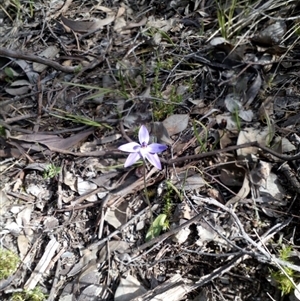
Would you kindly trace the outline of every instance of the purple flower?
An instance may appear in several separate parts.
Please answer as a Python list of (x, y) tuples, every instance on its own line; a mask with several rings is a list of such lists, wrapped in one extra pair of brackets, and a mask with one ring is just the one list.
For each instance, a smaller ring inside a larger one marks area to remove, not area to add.
[(127, 167), (133, 164), (137, 161), (142, 158), (144, 159), (147, 158), (149, 162), (157, 168), (161, 170), (161, 164), (157, 153), (165, 151), (168, 147), (166, 145), (155, 143), (148, 145), (149, 141), (149, 133), (146, 127), (142, 125), (139, 131), (139, 140), (140, 144), (136, 142), (132, 142), (121, 145), (118, 149), (126, 152), (130, 152), (130, 153), (125, 162), (124, 167)]

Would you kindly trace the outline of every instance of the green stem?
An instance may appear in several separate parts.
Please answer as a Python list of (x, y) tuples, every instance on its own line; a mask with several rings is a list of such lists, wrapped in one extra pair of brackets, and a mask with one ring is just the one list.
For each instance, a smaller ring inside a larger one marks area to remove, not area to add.
[(151, 209), (151, 205), (148, 194), (146, 183), (146, 164), (144, 160), (144, 177), (143, 175), (144, 181), (144, 188), (146, 200), (149, 207), (150, 216), (151, 222), (152, 225), (153, 223), (153, 215)]

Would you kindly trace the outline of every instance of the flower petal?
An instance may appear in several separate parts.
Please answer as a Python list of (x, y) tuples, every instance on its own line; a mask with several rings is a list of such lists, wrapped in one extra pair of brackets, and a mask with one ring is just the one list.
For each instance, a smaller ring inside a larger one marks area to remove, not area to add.
[(131, 153), (127, 158), (124, 164), (124, 166), (125, 168), (131, 165), (132, 165), (141, 158), (141, 155), (138, 153)]
[(161, 169), (162, 168), (161, 165), (159, 158), (157, 154), (152, 154), (147, 152), (146, 154), (145, 152), (145, 156), (149, 161), (152, 165), (154, 165), (157, 169)]
[(148, 146), (147, 148), (148, 152), (153, 153), (157, 153), (165, 151), (167, 148), (167, 146), (162, 144), (154, 143), (153, 143), (149, 145)]
[(134, 153), (139, 152), (140, 148), (140, 145), (138, 143), (134, 142), (129, 142), (131, 143), (127, 143), (122, 145), (118, 147), (119, 150), (127, 152), (131, 152)]
[(146, 127), (147, 126), (142, 125), (140, 128), (139, 133), (139, 140), (140, 144), (144, 143), (148, 144), (149, 140), (149, 133)]

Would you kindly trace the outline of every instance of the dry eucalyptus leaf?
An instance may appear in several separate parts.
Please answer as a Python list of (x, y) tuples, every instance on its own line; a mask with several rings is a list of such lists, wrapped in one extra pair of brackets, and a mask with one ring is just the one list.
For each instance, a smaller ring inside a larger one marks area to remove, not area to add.
[(267, 216), (272, 217), (280, 217), (281, 215), (280, 210), (281, 212), (280, 206), (282, 209), (282, 207), (287, 205), (287, 202), (276, 199), (269, 194), (264, 192), (261, 192), (259, 198), (258, 196), (255, 200), (256, 204), (259, 204), (261, 209)]
[(268, 178), (272, 167), (272, 164), (268, 163), (269, 162), (260, 161), (258, 165), (252, 170), (251, 171), (250, 176), (251, 174), (251, 181), (253, 184), (265, 187), (267, 178)]
[(290, 142), (287, 138), (283, 137), (284, 138), (278, 137), (277, 136), (274, 140), (274, 144), (276, 145), (277, 143), (281, 143), (282, 149), (282, 153), (286, 153), (291, 152), (296, 150), (296, 146)]
[(32, 71), (31, 64), (28, 63), (24, 60), (14, 60), (15, 63), (19, 65), (26, 74), (26, 75), (28, 79), (31, 84), (35, 85), (39, 77), (39, 74), (36, 72)]
[[(9, 206), (11, 205), (9, 200), (6, 194), (3, 190), (0, 190), (0, 216), (4, 215), (7, 211)], [(18, 209), (15, 210), (20, 210), (20, 208), (18, 205)], [(12, 209), (11, 207), (11, 209), (10, 212)]]
[(199, 173), (194, 174), (194, 172), (192, 171), (183, 171), (178, 173), (177, 173), (173, 176), (172, 177), (172, 182), (178, 189), (191, 190), (198, 190), (202, 187), (206, 185), (206, 183)]
[(173, 28), (173, 27), (176, 23), (176, 19), (175, 18), (163, 19), (157, 19), (153, 15), (149, 16), (146, 26), (148, 28), (156, 28), (165, 32), (166, 32)]
[(114, 300), (117, 301), (130, 301), (137, 297), (142, 295), (147, 292), (147, 291), (136, 278), (130, 275), (129, 275), (125, 278), (121, 278), (120, 283), (115, 293)]
[(151, 117), (150, 115), (150, 111), (146, 111), (148, 112), (142, 112), (142, 113), (126, 115), (123, 120), (124, 126), (130, 129), (131, 127), (131, 129), (135, 127), (145, 123), (148, 119), (149, 121)]
[[(207, 243), (211, 241), (213, 241), (222, 244), (226, 244), (226, 241), (217, 234), (212, 228), (207, 225), (207, 223), (201, 221), (199, 225), (197, 225), (197, 230), (199, 238), (196, 242), (197, 245), (201, 247), (205, 245)], [(215, 227), (218, 231), (222, 233), (223, 232), (222, 228), (216, 225), (215, 226)]]
[(76, 176), (72, 173), (68, 171), (67, 170), (64, 174), (64, 178), (63, 180), (65, 185), (69, 186), (70, 189), (74, 191), (77, 191), (76, 185), (77, 180)]
[(49, 165), (48, 163), (40, 163), (40, 162), (38, 163), (34, 162), (36, 163), (31, 163), (27, 165), (24, 169), (29, 170), (29, 169), (32, 170), (36, 170), (42, 172), (44, 172)]
[(224, 44), (229, 44), (227, 40), (222, 37), (215, 37), (211, 39), (209, 43), (212, 46), (216, 46)]
[(78, 191), (79, 195), (83, 195), (96, 189), (97, 187), (97, 185), (96, 184), (89, 181), (86, 181), (84, 180), (80, 177), (78, 177), (77, 180), (77, 193)]
[(237, 202), (246, 198), (250, 192), (250, 185), (249, 180), (247, 175), (245, 173), (245, 175), (244, 179), (243, 184), (238, 193), (227, 202), (226, 205), (233, 204), (237, 203)]
[(82, 252), (82, 255), (79, 261), (79, 262), (76, 263), (68, 274), (67, 273), (68, 277), (72, 277), (79, 273), (80, 272), (87, 266), (89, 262), (97, 258), (97, 254), (98, 250), (96, 248), (92, 250), (86, 249), (85, 248)]
[(284, 35), (286, 33), (287, 27), (286, 23), (284, 21), (280, 20), (275, 22), (267, 27), (263, 30), (257, 35), (253, 38), (253, 41), (267, 46), (277, 45), (281, 43)]
[(24, 235), (22, 234), (18, 236), (17, 240), (19, 252), (19, 255), (21, 259), (24, 259), (29, 249), (30, 242), (28, 238)]
[(126, 223), (127, 219), (126, 209), (128, 208), (128, 201), (124, 201), (116, 208), (111, 208), (113, 207), (108, 208), (107, 214), (105, 216), (105, 221), (106, 221), (116, 229)]
[(187, 226), (186, 228), (184, 228), (179, 231), (172, 237), (172, 241), (179, 244), (180, 245), (184, 243), (187, 239), (191, 231)]
[(58, 227), (59, 223), (58, 219), (52, 216), (48, 216), (45, 220), (44, 223), (44, 227), (46, 231), (51, 231)]
[(189, 119), (189, 115), (187, 114), (174, 114), (167, 118), (163, 121), (163, 124), (170, 136), (180, 133), (183, 131), (187, 128)]
[(1, 231), (1, 234), (8, 233), (10, 233), (16, 236), (18, 236), (22, 230), (16, 222), (10, 222), (12, 223), (7, 223), (4, 228), (5, 229)]
[(280, 181), (277, 175), (271, 172), (268, 176), (265, 181), (265, 187), (262, 187), (262, 185), (259, 189), (260, 192), (265, 192), (269, 194), (273, 197), (278, 200), (281, 200), (285, 198), (286, 192), (282, 185), (281, 186)]
[(99, 295), (103, 289), (103, 288), (101, 285), (97, 284), (92, 284), (85, 288), (81, 293), (78, 299), (78, 301), (94, 301), (99, 300)]
[(248, 108), (250, 106), (257, 95), (262, 85), (262, 79), (258, 71), (257, 74), (257, 75), (255, 80), (254, 80), (246, 93), (246, 102), (245, 107)]
[(92, 264), (90, 265), (82, 271), (78, 277), (78, 280), (77, 280), (80, 287), (86, 287), (87, 285), (99, 283), (99, 281), (101, 277), (96, 265)]
[(94, 183), (98, 186), (101, 187), (101, 186), (109, 188), (111, 188), (111, 184), (112, 178), (116, 177), (119, 173), (118, 172), (110, 171), (108, 173), (102, 174), (93, 179), (90, 179), (90, 181)]
[(224, 103), (228, 111), (232, 113), (236, 111), (240, 111), (242, 108), (241, 98), (240, 96), (236, 94), (230, 93), (231, 94), (227, 94), (227, 96), (225, 98)]
[[(249, 128), (245, 128), (244, 130), (240, 131), (238, 138), (237, 145), (243, 144), (245, 143), (257, 141), (260, 144), (266, 146), (267, 142), (271, 140), (270, 134), (271, 136), (272, 134), (272, 129), (271, 129), (267, 127), (261, 129)], [(238, 149), (236, 153), (240, 156), (245, 156), (255, 154), (257, 154), (258, 150), (257, 148), (253, 147), (249, 147), (247, 148)]]
[(32, 149), (36, 151), (43, 151), (44, 149), (42, 145), (48, 146), (46, 147), (51, 150), (54, 148), (57, 149), (69, 149), (78, 144), (82, 141), (86, 139), (90, 134), (94, 132), (94, 129), (89, 129), (89, 130), (77, 133), (67, 138), (63, 138), (56, 135), (36, 133), (30, 134), (19, 135), (11, 138), (18, 141), (21, 146), (26, 149)]
[(16, 221), (19, 225), (23, 227), (24, 231), (24, 233), (28, 236), (26, 237), (30, 237), (33, 235), (33, 231), (31, 227), (30, 226), (31, 216), (33, 209), (33, 205), (29, 205), (29, 203), (23, 210), (19, 212), (17, 216)]
[(24, 86), (31, 86), (30, 82), (28, 80), (22, 79), (21, 80), (17, 80), (11, 83), (10, 85), (11, 87)]
[[(55, 46), (50, 46), (47, 48), (38, 55), (41, 57), (43, 57), (49, 59), (54, 59), (59, 52), (59, 49)], [(34, 62), (33, 65), (33, 70), (40, 73), (44, 71), (48, 66), (46, 65)]]
[(197, 99), (189, 98), (188, 101), (192, 103), (196, 106), (200, 108), (202, 108), (206, 107), (206, 105), (204, 99)]
[(122, 32), (123, 28), (126, 27), (126, 23), (127, 24), (125, 19), (124, 17), (120, 17), (116, 19), (114, 23), (114, 30), (117, 32)]
[(237, 166), (233, 163), (231, 164), (226, 165), (226, 168), (222, 168), (221, 171), (220, 176), (220, 180), (224, 185), (229, 186), (234, 186), (241, 187), (243, 182), (245, 173), (244, 169)]
[(28, 93), (30, 89), (29, 86), (21, 86), (23, 87), (13, 88), (5, 88), (5, 91), (9, 94), (15, 96), (23, 95)]
[[(107, 255), (111, 255), (113, 254), (111, 253), (116, 251), (121, 254), (122, 253), (126, 253), (124, 252), (130, 248), (128, 247), (130, 247), (128, 243), (124, 241), (119, 241), (113, 240), (108, 242), (108, 249), (106, 245), (102, 248), (99, 254), (99, 262), (101, 263), (107, 260)], [(109, 249), (109, 253), (108, 251)]]
[(157, 142), (160, 143), (165, 143), (169, 145), (171, 145), (173, 144), (173, 140), (171, 139), (167, 130), (162, 122), (153, 122), (151, 125), (151, 135), (155, 136), (157, 138)]
[(111, 10), (107, 11), (106, 10), (107, 15), (106, 18), (102, 19), (97, 19), (94, 21), (76, 21), (68, 19), (62, 16), (61, 15), (61, 19), (64, 25), (76, 32), (82, 33), (86, 33), (92, 31), (103, 28), (105, 26), (112, 23), (115, 19), (115, 13)]
[(186, 190), (198, 190), (206, 185), (206, 181), (197, 173), (197, 174), (187, 177), (185, 181), (184, 182), (183, 189)]
[(251, 122), (253, 120), (254, 114), (252, 110), (240, 110), (239, 114), (238, 114), (240, 118), (247, 122)]

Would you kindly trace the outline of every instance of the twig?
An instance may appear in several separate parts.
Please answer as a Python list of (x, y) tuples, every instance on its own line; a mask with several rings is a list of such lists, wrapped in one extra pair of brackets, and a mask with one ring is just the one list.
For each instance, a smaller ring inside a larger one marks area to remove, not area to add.
[(275, 151), (267, 147), (262, 145), (255, 141), (246, 143), (243, 144), (230, 146), (223, 149), (219, 149), (204, 153), (193, 155), (175, 158), (176, 159), (167, 160), (161, 159), (161, 162), (165, 163), (169, 165), (175, 164), (181, 162), (188, 160), (197, 160), (217, 155), (217, 154), (249, 147), (256, 147), (261, 149), (266, 152), (271, 154), (279, 159), (283, 160), (284, 161), (291, 161), (300, 159), (300, 154), (295, 155), (293, 156), (285, 155), (278, 153)]
[[(277, 266), (277, 264), (288, 267), (296, 271), (300, 272), (300, 267), (298, 266), (275, 257), (271, 255), (267, 252), (265, 250), (262, 246), (262, 242), (264, 242), (268, 240), (285, 227), (292, 221), (292, 217), (288, 219), (279, 225), (276, 225), (271, 229), (264, 235), (259, 243), (257, 243), (252, 239), (249, 236), (245, 231), (239, 219), (232, 209), (211, 198), (203, 198), (196, 196), (191, 197), (198, 201), (202, 201), (209, 204), (216, 206), (220, 208), (226, 212), (230, 213), (237, 225), (240, 230), (241, 235), (250, 245), (256, 249), (261, 252), (262, 256), (255, 258), (262, 262), (266, 262), (273, 265)], [(246, 254), (245, 256), (250, 256)]]
[(42, 109), (43, 105), (42, 100), (43, 102), (43, 94), (41, 82), (40, 78), (39, 76), (37, 83), (37, 88), (39, 92), (38, 95), (38, 104), (37, 117), (33, 130), (34, 133), (37, 133), (39, 130), (42, 114)]
[(48, 297), (47, 301), (52, 301), (56, 298), (55, 297), (57, 290), (57, 286), (59, 278), (61, 271), (61, 259), (59, 259), (57, 263), (57, 265), (55, 274), (52, 285), (49, 296)]
[(157, 237), (152, 239), (152, 240), (147, 242), (142, 245), (131, 251), (132, 253), (136, 253), (150, 247), (155, 244), (160, 243), (161, 243), (166, 239), (171, 236), (175, 234), (182, 229), (189, 226), (194, 223), (198, 221), (202, 216), (204, 214), (200, 213), (191, 219), (175, 228)]
[(20, 51), (12, 50), (7, 49), (0, 47), (0, 56), (4, 57), (8, 57), (17, 59), (21, 59), (35, 62), (49, 66), (57, 70), (67, 73), (74, 73), (79, 68), (78, 66), (72, 67), (67, 66), (63, 66), (56, 62), (49, 59), (43, 58), (36, 55), (30, 54), (26, 54)]
[(98, 249), (100, 250), (107, 241), (108, 241), (115, 236), (120, 233), (130, 225), (136, 222), (136, 220), (140, 219), (141, 216), (148, 213), (149, 208), (147, 207), (141, 211), (135, 215), (134, 214), (133, 218), (113, 232), (108, 235), (104, 238), (94, 243), (93, 243), (87, 247), (90, 250)]

